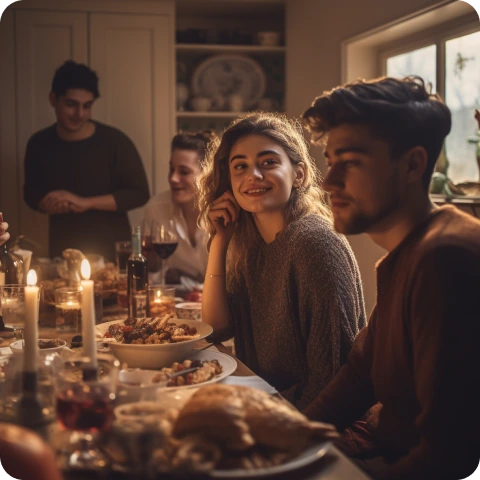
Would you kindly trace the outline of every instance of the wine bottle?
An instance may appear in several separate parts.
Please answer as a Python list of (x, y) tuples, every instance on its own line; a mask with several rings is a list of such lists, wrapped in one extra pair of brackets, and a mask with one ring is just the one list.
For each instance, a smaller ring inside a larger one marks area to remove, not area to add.
[[(0, 285), (17, 284), (21, 284), (23, 281), (23, 261), (21, 257), (8, 251), (7, 243), (0, 246)], [(3, 223), (3, 216), (0, 211), (0, 223)]]
[(141, 236), (141, 231), (139, 226), (135, 226), (132, 231), (132, 239), (131, 243), (132, 249), (132, 253), (129, 257), (127, 263), (127, 291), (129, 310), (128, 314), (130, 318), (144, 318), (147, 316), (148, 300), (148, 271), (146, 258), (142, 255)]

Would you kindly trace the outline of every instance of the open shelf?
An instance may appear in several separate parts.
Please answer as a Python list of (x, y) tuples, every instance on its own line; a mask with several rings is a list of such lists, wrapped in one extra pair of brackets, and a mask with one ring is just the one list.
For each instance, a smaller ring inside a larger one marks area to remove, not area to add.
[(233, 118), (244, 114), (248, 112), (219, 111), (219, 112), (208, 111), (177, 111), (176, 114), (177, 118)]
[(176, 49), (178, 52), (207, 53), (239, 53), (262, 54), (269, 54), (276, 53), (281, 54), (285, 53), (285, 46), (271, 46), (249, 45), (236, 45), (204, 44), (176, 44)]

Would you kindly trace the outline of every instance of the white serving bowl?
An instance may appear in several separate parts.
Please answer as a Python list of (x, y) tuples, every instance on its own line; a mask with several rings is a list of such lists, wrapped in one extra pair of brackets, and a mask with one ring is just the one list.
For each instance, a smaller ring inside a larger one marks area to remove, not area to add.
[[(39, 353), (46, 356), (46, 355), (57, 352), (60, 354), (62, 350), (66, 347), (66, 341), (62, 340), (61, 339), (59, 347), (39, 349)], [(18, 340), (10, 344), (10, 348), (14, 354), (22, 354), (23, 352), (24, 340)], [(51, 339), (38, 339), (40, 340), (44, 340), (46, 341)]]
[[(159, 344), (123, 344), (114, 342), (108, 343), (112, 352), (122, 363), (126, 363), (131, 368), (156, 369), (166, 367), (170, 367), (173, 362), (179, 362), (188, 357), (188, 354), (195, 348), (197, 341), (206, 337), (211, 334), (213, 330), (211, 326), (207, 324), (193, 320), (177, 319), (173, 318), (168, 321), (179, 325), (186, 324), (197, 329), (199, 337), (195, 339), (182, 342)], [(96, 330), (97, 334), (103, 335), (108, 329), (109, 325), (122, 322), (117, 321), (97, 325)]]
[(202, 304), (198, 302), (186, 302), (182, 303), (179, 303), (175, 305), (176, 316), (180, 319), (184, 319), (200, 321), (202, 317)]

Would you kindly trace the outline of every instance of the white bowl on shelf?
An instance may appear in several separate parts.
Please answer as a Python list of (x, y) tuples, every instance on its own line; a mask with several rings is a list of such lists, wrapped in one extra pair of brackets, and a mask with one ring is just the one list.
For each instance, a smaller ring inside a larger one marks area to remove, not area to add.
[(198, 97), (193, 97), (190, 101), (190, 105), (193, 110), (198, 112), (203, 111), (209, 111), (212, 105), (212, 101), (209, 97), (205, 97), (197, 96)]
[[(116, 343), (115, 341), (107, 342), (113, 355), (119, 359), (122, 363), (126, 363), (130, 368), (155, 369), (171, 366), (172, 362), (183, 361), (194, 348), (199, 340), (203, 339), (212, 333), (213, 329), (210, 325), (193, 320), (177, 319), (173, 318), (168, 321), (179, 325), (186, 324), (190, 327), (196, 328), (199, 337), (195, 339), (175, 343), (155, 344), (128, 344)], [(111, 325), (115, 323), (124, 323), (121, 321), (115, 321), (97, 325), (96, 328), (97, 340), (101, 341), (101, 338)]]

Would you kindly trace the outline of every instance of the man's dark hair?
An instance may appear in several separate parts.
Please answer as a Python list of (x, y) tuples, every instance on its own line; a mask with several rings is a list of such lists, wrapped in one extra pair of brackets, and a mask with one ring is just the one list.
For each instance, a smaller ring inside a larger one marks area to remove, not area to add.
[(209, 145), (216, 137), (215, 131), (207, 129), (197, 132), (181, 132), (174, 136), (171, 142), (171, 151), (178, 150), (189, 150), (194, 151), (198, 154), (201, 165), (202, 163)]
[(68, 89), (84, 89), (92, 93), (95, 99), (99, 98), (98, 81), (98, 77), (95, 72), (85, 65), (71, 60), (68, 60), (56, 70), (52, 83), (51, 91), (57, 96), (61, 96), (65, 95)]
[(315, 99), (311, 107), (302, 114), (303, 123), (312, 134), (312, 142), (317, 143), (332, 129), (343, 124), (358, 124), (367, 125), (375, 136), (390, 143), (391, 155), (396, 158), (417, 145), (426, 149), (428, 157), (426, 169), (422, 178), (423, 187), (428, 191), (431, 176), (445, 139), (451, 128), (451, 113), (438, 94), (432, 94), (428, 91), (422, 78), (415, 76), (409, 76), (402, 79), (384, 77), (372, 80), (358, 80), (324, 93)]

